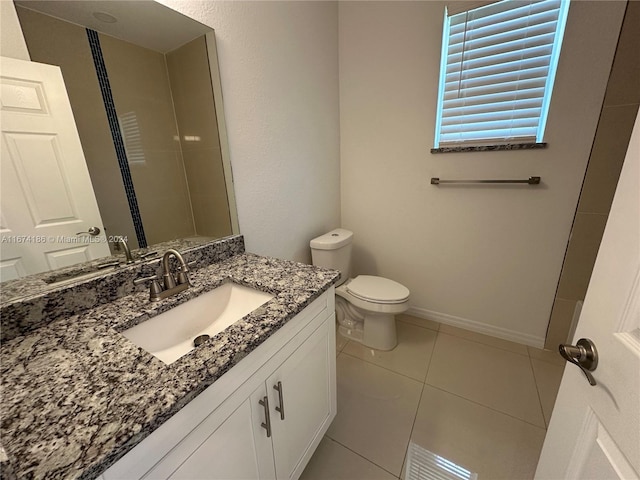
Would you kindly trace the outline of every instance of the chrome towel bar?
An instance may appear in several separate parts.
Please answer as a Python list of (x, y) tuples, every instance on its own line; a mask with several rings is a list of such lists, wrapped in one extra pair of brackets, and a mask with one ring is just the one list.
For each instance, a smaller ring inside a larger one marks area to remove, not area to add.
[(432, 185), (447, 184), (519, 184), (538, 185), (541, 181), (541, 177), (537, 176), (532, 176), (527, 179), (517, 180), (518, 179), (497, 180), (499, 179), (481, 180), (442, 180), (437, 177), (432, 177), (430, 182)]

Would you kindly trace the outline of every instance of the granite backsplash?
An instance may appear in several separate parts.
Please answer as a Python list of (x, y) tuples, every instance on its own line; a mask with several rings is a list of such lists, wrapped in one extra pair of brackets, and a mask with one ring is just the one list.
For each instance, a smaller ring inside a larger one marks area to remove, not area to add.
[[(53, 276), (52, 272), (45, 272), (27, 277), (2, 283), (0, 287), (0, 341), (6, 341), (28, 333), (52, 322), (113, 301), (122, 297), (149, 289), (148, 283), (134, 286), (133, 279), (162, 274), (162, 255), (168, 249), (173, 248), (181, 253), (192, 271), (227, 259), (245, 252), (244, 239), (242, 235), (235, 235), (226, 238), (204, 242), (196, 242), (188, 240), (177, 240), (156, 245), (152, 249), (158, 252), (157, 256), (128, 265), (122, 264), (109, 271), (98, 271), (88, 279), (84, 278), (73, 279), (55, 284), (46, 283)], [(101, 259), (56, 271), (54, 275), (72, 277), (75, 273), (79, 277), (96, 270), (97, 266), (104, 264), (106, 259)], [(173, 272), (177, 271), (177, 262), (171, 266)], [(172, 257), (172, 264), (176, 260)]]

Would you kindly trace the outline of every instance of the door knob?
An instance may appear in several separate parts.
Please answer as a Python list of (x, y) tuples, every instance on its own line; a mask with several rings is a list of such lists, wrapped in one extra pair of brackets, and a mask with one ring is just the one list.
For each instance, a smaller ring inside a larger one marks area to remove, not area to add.
[(598, 363), (598, 354), (595, 345), (590, 339), (583, 338), (578, 340), (577, 344), (575, 346), (571, 345), (561, 344), (559, 346), (559, 351), (563, 358), (573, 364), (579, 367), (585, 375), (591, 386), (595, 386), (596, 382), (593, 376), (590, 372), (594, 371), (597, 367)]
[(91, 227), (85, 232), (79, 232), (75, 234), (78, 235), (85, 235), (87, 234), (92, 236), (96, 236), (100, 234), (101, 230), (99, 227)]

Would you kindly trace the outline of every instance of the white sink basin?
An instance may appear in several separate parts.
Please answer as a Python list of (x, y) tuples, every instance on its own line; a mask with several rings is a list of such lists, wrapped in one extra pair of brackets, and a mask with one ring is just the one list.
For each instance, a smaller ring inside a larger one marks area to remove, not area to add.
[(133, 327), (121, 333), (138, 346), (152, 354), (168, 365), (194, 349), (194, 339), (202, 334), (212, 337), (273, 298), (273, 295), (232, 283), (226, 283), (215, 289)]

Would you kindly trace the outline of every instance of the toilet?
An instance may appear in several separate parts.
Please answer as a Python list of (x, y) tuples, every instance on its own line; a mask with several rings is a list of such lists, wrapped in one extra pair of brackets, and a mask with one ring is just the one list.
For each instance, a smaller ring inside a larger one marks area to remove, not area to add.
[(351, 231), (339, 228), (313, 239), (310, 243), (313, 265), (339, 270), (342, 275), (336, 286), (336, 318), (339, 324), (339, 332), (345, 337), (363, 344), (368, 347), (381, 350), (392, 350), (397, 344), (395, 315), (407, 311), (410, 291), (398, 282), (378, 276), (360, 275), (354, 278), (350, 277), (351, 250), (353, 235)]

